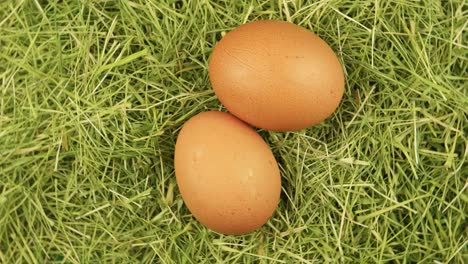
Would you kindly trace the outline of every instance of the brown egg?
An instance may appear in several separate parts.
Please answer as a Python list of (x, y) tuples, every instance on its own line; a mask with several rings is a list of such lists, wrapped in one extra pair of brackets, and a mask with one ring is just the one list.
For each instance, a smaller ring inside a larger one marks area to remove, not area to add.
[(207, 227), (220, 233), (229, 234), (244, 234), (255, 230), (262, 226), (270, 218), (277, 206), (280, 195), (280, 176), (278, 167), (271, 150), (255, 130), (230, 114), (222, 112), (211, 111), (196, 115), (186, 122), (178, 136), (175, 151), (175, 171), (178, 186), (185, 204), (197, 220)]
[(237, 117), (257, 127), (277, 131), (290, 131), (306, 128), (322, 121), (332, 114), (338, 106), (344, 91), (344, 76), (341, 64), (328, 44), (315, 34), (301, 27), (291, 23), (280, 21), (256, 21), (242, 25), (225, 35), (215, 47), (209, 62), (209, 77), (215, 93), (226, 108)]

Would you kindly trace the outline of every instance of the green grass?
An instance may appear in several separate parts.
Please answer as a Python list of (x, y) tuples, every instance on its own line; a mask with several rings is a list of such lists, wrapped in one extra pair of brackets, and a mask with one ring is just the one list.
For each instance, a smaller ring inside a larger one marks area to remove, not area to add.
[[(465, 1), (380, 0), (308, 1), (255, 0), (235, 1), (83, 0), (79, 1), (5, 0), (0, 2), (0, 263), (149, 263), (300, 263), (462, 263), (468, 259), (468, 124), (468, 64), (467, 5)], [(342, 104), (333, 116), (317, 126), (295, 133), (260, 132), (272, 149), (281, 167), (283, 191), (278, 210), (267, 224), (257, 232), (243, 236), (224, 236), (207, 230), (194, 219), (184, 205), (176, 184), (172, 163), (175, 140), (180, 127), (192, 115), (210, 109), (222, 109), (209, 84), (207, 65), (211, 51), (222, 34), (245, 22), (257, 19), (289, 20), (317, 33), (333, 47), (345, 67), (347, 81)]]

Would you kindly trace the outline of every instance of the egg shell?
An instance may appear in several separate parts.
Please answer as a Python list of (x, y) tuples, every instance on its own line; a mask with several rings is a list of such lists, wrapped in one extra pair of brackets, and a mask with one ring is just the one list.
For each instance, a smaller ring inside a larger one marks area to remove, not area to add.
[(193, 117), (185, 123), (178, 136), (176, 144), (174, 161), (176, 178), (179, 190), (186, 205), (195, 218), (207, 227), (220, 233), (229, 234), (244, 234), (260, 228), (271, 216), (275, 210), (279, 201), (281, 186), (279, 168), (269, 147), (253, 128), (228, 113), (213, 111), (201, 113)]
[(239, 118), (257, 127), (277, 131), (293, 131), (309, 127), (322, 121), (332, 114), (338, 106), (344, 93), (344, 75), (342, 67), (337, 57), (329, 45), (318, 36), (302, 27), (288, 22), (269, 20), (260, 20), (241, 25), (224, 36), (215, 47), (209, 62), (209, 77), (215, 93), (224, 106), (233, 114)]

